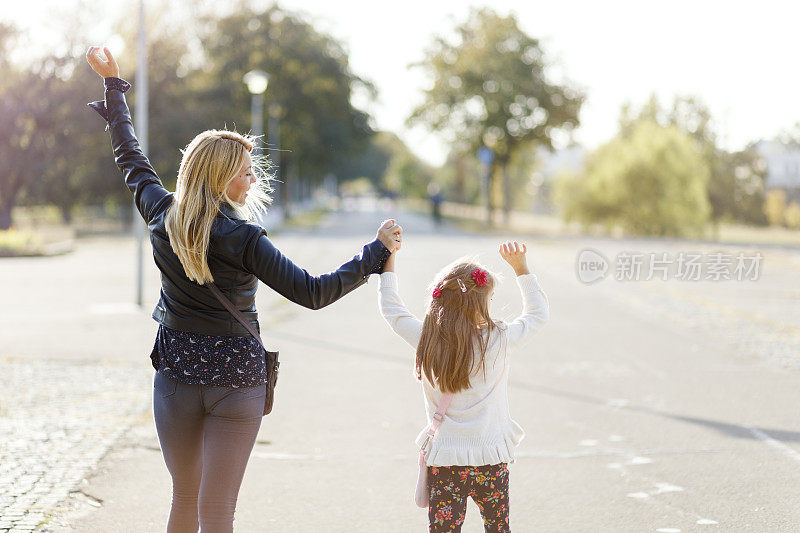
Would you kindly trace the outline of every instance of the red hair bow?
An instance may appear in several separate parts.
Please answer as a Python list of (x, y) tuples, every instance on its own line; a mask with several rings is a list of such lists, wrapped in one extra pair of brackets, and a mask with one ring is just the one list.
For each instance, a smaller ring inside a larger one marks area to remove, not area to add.
[(476, 285), (482, 287), (487, 284), (487, 273), (479, 268), (476, 268), (472, 273), (472, 278)]
[(441, 296), (441, 291), (439, 287), (438, 286), (433, 289), (432, 296), (435, 298), (439, 298), (437, 297)]

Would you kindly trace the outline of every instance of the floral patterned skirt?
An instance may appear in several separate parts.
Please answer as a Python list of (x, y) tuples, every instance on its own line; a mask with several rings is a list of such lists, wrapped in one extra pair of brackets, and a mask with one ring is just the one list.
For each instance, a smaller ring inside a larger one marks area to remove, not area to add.
[(429, 521), (429, 532), (460, 532), (465, 518), (468, 497), (472, 498), (479, 508), (487, 532), (510, 532), (509, 521), (509, 473), (507, 463), (501, 463), (496, 465), (472, 466), (428, 467), (428, 477), (430, 490)]

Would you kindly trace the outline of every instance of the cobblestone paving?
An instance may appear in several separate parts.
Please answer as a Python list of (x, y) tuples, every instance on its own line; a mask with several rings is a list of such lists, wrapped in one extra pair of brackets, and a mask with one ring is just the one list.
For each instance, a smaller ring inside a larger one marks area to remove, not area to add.
[(116, 440), (150, 405), (149, 388), (153, 370), (140, 364), (118, 363), (111, 364), (13, 359), (0, 359), (0, 532), (18, 532), (42, 530), (52, 518), (57, 504), (77, 489), (82, 479), (98, 462)]

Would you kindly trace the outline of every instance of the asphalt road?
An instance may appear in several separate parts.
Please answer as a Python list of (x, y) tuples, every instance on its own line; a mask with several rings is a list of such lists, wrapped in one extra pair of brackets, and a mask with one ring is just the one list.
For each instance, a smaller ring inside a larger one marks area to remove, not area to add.
[[(710, 246), (679, 241), (527, 238), (531, 266), (550, 297), (551, 321), (522, 352), (512, 354), (511, 411), (527, 433), (511, 471), (511, 525), (516, 532), (800, 531), (800, 457), (800, 290), (800, 250)], [(427, 518), (411, 501), (417, 469), (413, 438), (425, 423), (421, 389), (412, 377), (413, 353), (385, 324), (377, 311), (376, 277), (369, 284), (330, 307), (313, 313), (285, 301), (262, 285), (257, 299), (266, 340), (280, 349), (282, 365), (274, 413), (265, 418), (240, 494), (236, 524), (239, 531), (314, 532), (424, 532)], [(58, 258), (2, 260), (0, 357), (135, 364), (146, 367), (156, 328), (149, 316), (158, 294), (158, 274), (148, 262), (145, 309), (133, 308), (133, 243), (130, 239), (102, 238), (82, 241), (75, 253)], [(150, 413), (146, 410), (99, 464), (50, 524), (50, 531), (163, 531), (170, 498), (169, 477), (161, 459)], [(412, 311), (422, 314), (427, 284), (441, 267), (462, 255), (477, 254), (487, 267), (505, 275), (491, 309), (497, 318), (512, 318), (521, 308), (513, 273), (495, 251), (500, 240), (514, 235), (468, 235), (453, 229), (438, 230), (420, 216), (400, 213), (406, 239), (397, 263), (401, 294)], [(579, 251), (588, 246), (612, 258), (619, 252), (760, 251), (764, 257), (758, 281), (620, 281), (610, 278), (589, 286), (579, 281), (574, 268)], [(326, 272), (359, 251), (361, 244), (372, 238), (384, 212), (353, 205), (353, 210), (330, 214), (318, 229), (277, 234), (273, 241), (284, 253), (313, 273)], [(483, 531), (477, 509), (471, 503), (464, 532)]]

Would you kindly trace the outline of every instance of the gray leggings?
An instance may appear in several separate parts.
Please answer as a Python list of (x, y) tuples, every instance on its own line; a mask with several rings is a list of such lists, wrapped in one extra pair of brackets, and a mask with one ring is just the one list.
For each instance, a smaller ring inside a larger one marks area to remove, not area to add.
[(247, 463), (261, 423), (266, 385), (246, 388), (235, 388), (183, 384), (156, 372), (154, 380), (154, 418), (163, 456), (173, 481), (172, 504), (167, 529), (168, 533), (197, 532), (199, 525), (203, 533), (231, 532), (237, 498)]

